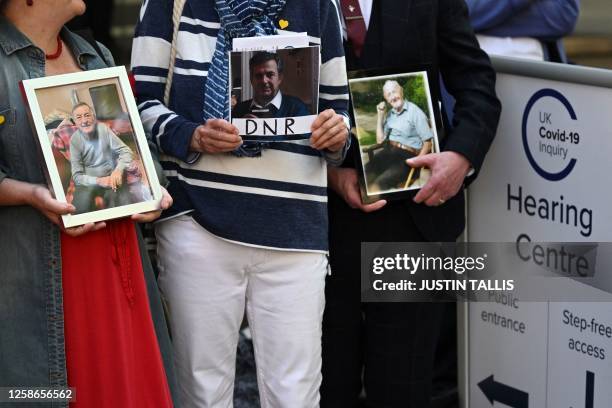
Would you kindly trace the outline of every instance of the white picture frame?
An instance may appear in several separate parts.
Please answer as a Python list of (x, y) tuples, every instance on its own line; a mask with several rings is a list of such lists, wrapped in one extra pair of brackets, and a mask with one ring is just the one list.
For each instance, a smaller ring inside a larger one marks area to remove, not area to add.
[[(157, 210), (161, 208), (162, 191), (125, 68), (122, 66), (25, 80), (21, 82), (24, 97), (28, 106), (33, 128), (44, 162), (49, 186), (56, 199), (63, 203), (80, 204), (75, 213), (62, 216), (64, 227), (69, 228), (89, 223), (130, 216), (134, 214)], [(122, 181), (112, 188), (110, 178), (104, 174), (110, 167), (116, 176), (120, 173)], [(67, 179), (66, 160), (69, 164), (69, 178)], [(79, 150), (78, 155), (70, 149)]]

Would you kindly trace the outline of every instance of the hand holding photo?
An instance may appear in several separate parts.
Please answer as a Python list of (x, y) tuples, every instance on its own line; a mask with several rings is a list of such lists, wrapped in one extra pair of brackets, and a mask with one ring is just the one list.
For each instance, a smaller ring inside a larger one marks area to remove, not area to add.
[(357, 139), (359, 146), (358, 161), (361, 165), (360, 183), (364, 203), (370, 203), (382, 198), (386, 199), (403, 198), (406, 191), (418, 189), (426, 183), (431, 173), (428, 168), (412, 168), (408, 163), (409, 159), (433, 153), (439, 152), (437, 123), (435, 119), (437, 113), (432, 102), (426, 71), (387, 75), (369, 76), (371, 72), (362, 72), (352, 73), (353, 79), (348, 80), (352, 97)]
[(311, 125), (317, 115), (319, 72), (319, 46), (279, 49), (272, 51), (236, 51), (231, 53), (230, 76), (230, 92), (231, 122), (238, 128), (243, 141), (284, 141), (308, 139)]
[(111, 68), (35, 79), (23, 81), (23, 88), (45, 163), (50, 187), (58, 201), (73, 205), (75, 212), (61, 217), (66, 228), (160, 209), (162, 193), (124, 67)]

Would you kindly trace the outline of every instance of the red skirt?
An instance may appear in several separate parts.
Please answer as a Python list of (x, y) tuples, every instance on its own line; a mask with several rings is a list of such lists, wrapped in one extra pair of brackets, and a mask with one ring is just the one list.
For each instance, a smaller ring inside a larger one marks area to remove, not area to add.
[(70, 407), (122, 407), (126, 408), (161, 407), (173, 407), (151, 315), (135, 228), (130, 219), (107, 222), (106, 228), (74, 238), (62, 233), (61, 243), (67, 372), (69, 386), (76, 388), (76, 403)]

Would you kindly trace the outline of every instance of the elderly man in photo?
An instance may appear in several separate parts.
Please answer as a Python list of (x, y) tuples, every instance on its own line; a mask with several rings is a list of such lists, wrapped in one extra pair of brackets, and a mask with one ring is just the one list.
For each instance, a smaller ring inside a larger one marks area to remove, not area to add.
[(279, 90), (283, 80), (283, 64), (282, 60), (278, 54), (269, 52), (258, 52), (253, 55), (249, 61), (250, 80), (253, 90), (254, 95), (253, 99), (246, 100), (236, 105), (232, 112), (232, 116), (236, 118), (250, 117), (253, 118), (261, 118), (305, 116), (309, 114), (308, 108), (299, 98), (284, 94)]
[[(74, 106), (72, 112), (72, 118), (77, 127), (77, 131), (72, 135), (70, 143), (72, 177), (75, 184), (74, 198), (72, 203), (76, 209), (76, 213), (82, 213), (92, 211), (97, 209), (113, 207), (130, 203), (129, 191), (123, 181), (125, 169), (132, 163), (132, 151), (108, 126), (97, 121), (94, 110), (87, 103), (81, 102)], [(96, 198), (103, 200), (103, 206), (96, 202)]]
[[(403, 88), (397, 81), (387, 80), (383, 87), (383, 96), (387, 103), (391, 106), (391, 110), (385, 115), (385, 101), (377, 104), (377, 116), (376, 139), (378, 144), (388, 141), (383, 150), (374, 156), (373, 160), (366, 164), (366, 172), (369, 183), (372, 187), (383, 191), (403, 186), (407, 179), (410, 169), (405, 161), (413, 157), (427, 154), (432, 151), (432, 144), (433, 134), (426, 115), (418, 106), (404, 98)], [(418, 179), (418, 174), (413, 174), (413, 180)]]

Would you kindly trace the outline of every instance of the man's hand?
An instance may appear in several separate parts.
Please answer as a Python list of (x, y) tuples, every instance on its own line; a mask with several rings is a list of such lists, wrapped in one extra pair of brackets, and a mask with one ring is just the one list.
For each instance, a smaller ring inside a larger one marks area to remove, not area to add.
[(29, 205), (37, 209), (47, 217), (50, 221), (61, 227), (60, 216), (74, 212), (76, 209), (72, 204), (62, 203), (52, 197), (51, 193), (47, 187), (40, 185), (33, 185), (27, 201)]
[(215, 154), (233, 151), (242, 144), (242, 139), (239, 135), (239, 131), (237, 127), (223, 119), (210, 119), (203, 125), (198, 126), (193, 133), (190, 146), (191, 151)]
[(161, 187), (162, 193), (162, 197), (160, 205), (161, 209), (156, 211), (152, 211), (144, 213), (131, 215), (131, 218), (133, 221), (141, 223), (151, 222), (157, 219), (161, 214), (162, 210), (168, 209), (172, 205), (173, 201), (172, 197), (169, 194), (165, 188)]
[(123, 171), (121, 170), (116, 169), (111, 173), (109, 177), (110, 181), (110, 186), (114, 192), (115, 191), (122, 185)]
[(458, 153), (449, 151), (439, 153), (429, 154), (406, 160), (407, 164), (412, 167), (428, 167), (432, 172), (431, 177), (414, 198), (414, 201), (418, 203), (424, 203), (429, 206), (438, 206), (457, 194), (470, 168), (470, 163), (464, 156)]
[(311, 147), (318, 150), (322, 150), (327, 149), (332, 152), (336, 152), (343, 148), (348, 138), (348, 130), (342, 116), (338, 114), (337, 115), (333, 109), (327, 109), (319, 114), (311, 126), (311, 130), (312, 134), (310, 140)]
[(356, 170), (351, 168), (346, 168), (328, 167), (328, 179), (330, 187), (343, 198), (348, 205), (354, 209), (359, 209), (366, 213), (378, 210), (386, 204), (386, 200), (380, 200), (370, 204), (363, 204), (361, 198)]
[[(60, 216), (74, 212), (76, 209), (72, 204), (62, 203), (56, 200), (52, 197), (50, 192), (46, 187), (39, 185), (33, 186), (28, 202), (30, 205), (36, 208), (40, 211), (52, 222), (60, 227), (62, 227)], [(106, 226), (105, 222), (99, 222), (95, 223), (89, 223), (78, 227), (70, 228), (64, 230), (68, 235), (75, 236), (83, 235), (88, 232), (98, 230)]]

